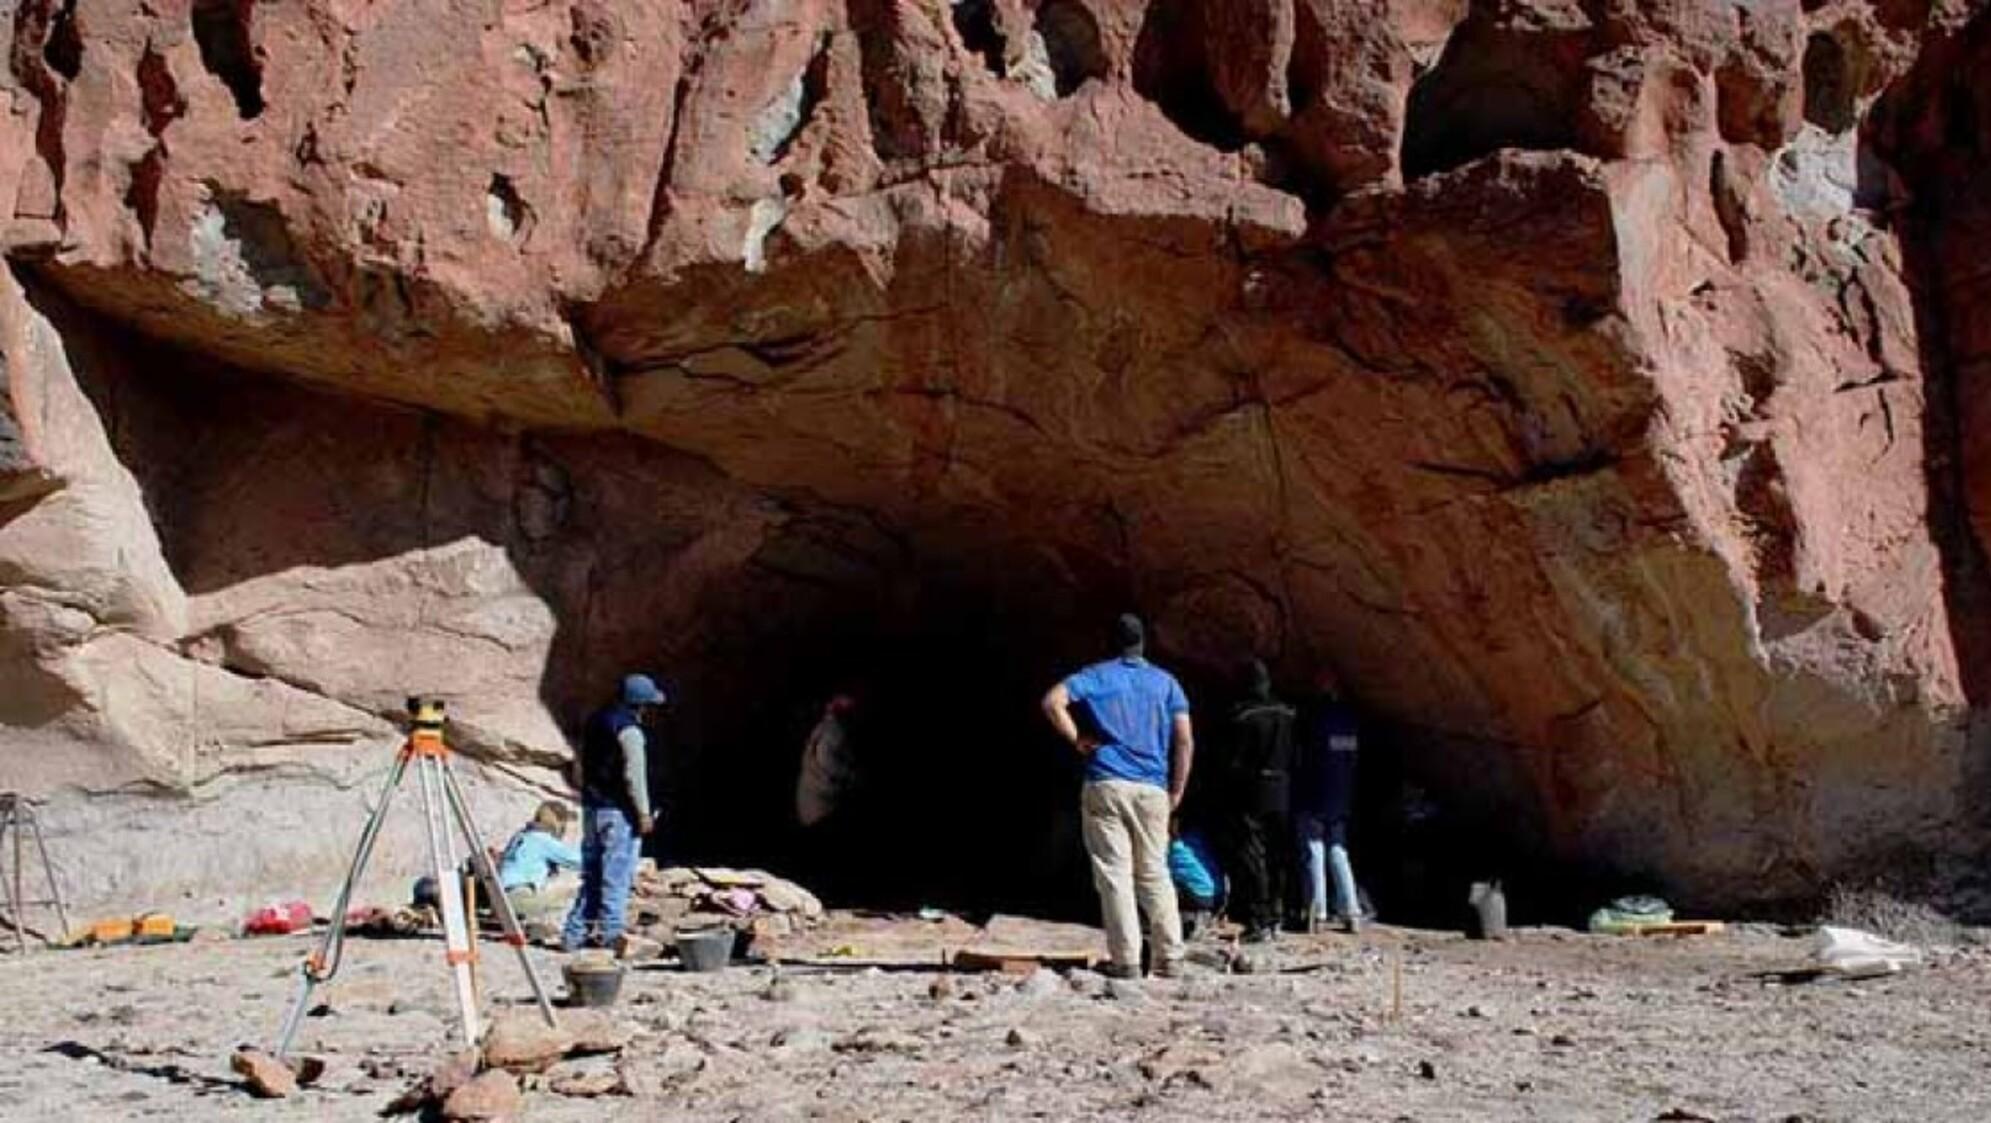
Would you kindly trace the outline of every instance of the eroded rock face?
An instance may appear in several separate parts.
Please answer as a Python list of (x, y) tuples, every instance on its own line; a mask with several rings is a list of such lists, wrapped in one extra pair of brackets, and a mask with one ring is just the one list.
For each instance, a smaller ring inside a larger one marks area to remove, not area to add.
[(467, 748), (509, 775), (544, 778), (566, 752), (559, 728), (622, 665), (658, 665), (685, 681), (687, 741), (776, 760), (752, 711), (851, 657), (850, 637), (915, 642), (933, 605), (981, 604), (1013, 677), (976, 676), (961, 705), (1015, 711), (1127, 600), (1153, 616), (1165, 655), (1194, 672), (1263, 652), (1296, 682), (1323, 671), (1398, 724), (1418, 771), (1460, 805), (1501, 812), (1527, 849), (1640, 874), (1709, 904), (1801, 895), (1888, 854), (1968, 850), (1972, 647), (1953, 607), (1977, 576), (1972, 541), (1946, 532), (1955, 456), (1977, 515), (1971, 295), (1983, 272), (1948, 232), (1977, 230), (1985, 91), (1981, 5), (1579, 0), (1023, 0), (245, 4), (22, 0), (13, 26), (0, 178), (14, 275), (0, 296), (10, 408), (0, 413), (0, 567), (11, 787), (196, 789), (279, 760), (318, 770), (392, 734), (383, 720), (412, 689), (451, 696)]

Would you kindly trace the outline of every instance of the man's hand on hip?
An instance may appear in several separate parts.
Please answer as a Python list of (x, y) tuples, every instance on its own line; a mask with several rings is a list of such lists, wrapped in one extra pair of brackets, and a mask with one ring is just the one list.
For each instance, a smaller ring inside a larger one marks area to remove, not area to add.
[(653, 817), (649, 815), (639, 815), (636, 821), (636, 834), (646, 837), (654, 831), (655, 822)]

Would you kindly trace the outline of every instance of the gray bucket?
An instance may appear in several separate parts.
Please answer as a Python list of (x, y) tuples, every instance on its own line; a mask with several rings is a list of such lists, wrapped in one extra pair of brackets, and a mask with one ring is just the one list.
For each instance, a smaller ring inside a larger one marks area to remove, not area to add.
[(692, 930), (681, 930), (676, 934), (675, 943), (679, 959), (686, 970), (697, 972), (718, 971), (729, 965), (736, 941), (735, 932), (729, 927), (712, 927)]
[(605, 960), (583, 960), (570, 962), (563, 967), (563, 973), (568, 987), (571, 1003), (583, 1007), (609, 1007), (616, 1002), (626, 971), (622, 964)]

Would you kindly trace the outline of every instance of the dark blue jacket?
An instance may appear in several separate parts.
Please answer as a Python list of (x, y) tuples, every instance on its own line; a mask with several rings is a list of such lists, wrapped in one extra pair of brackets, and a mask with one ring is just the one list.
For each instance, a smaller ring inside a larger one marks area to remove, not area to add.
[(629, 796), (625, 780), (624, 753), (618, 738), (623, 730), (639, 724), (633, 712), (617, 703), (595, 711), (588, 720), (584, 732), (581, 757), (582, 796), (585, 802), (619, 807), (633, 817), (636, 813)]
[(1359, 728), (1354, 713), (1345, 706), (1332, 702), (1322, 702), (1309, 717), (1301, 739), (1298, 766), (1293, 791), (1293, 811), (1295, 815), (1315, 816), (1331, 822), (1348, 820), (1352, 815), (1356, 764), (1359, 746)]

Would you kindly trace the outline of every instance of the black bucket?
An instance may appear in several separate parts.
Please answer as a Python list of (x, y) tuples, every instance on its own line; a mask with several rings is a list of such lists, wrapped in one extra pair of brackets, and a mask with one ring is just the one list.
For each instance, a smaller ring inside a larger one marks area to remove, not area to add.
[(603, 960), (569, 962), (562, 968), (572, 1004), (584, 1007), (610, 1007), (616, 1002), (627, 970), (621, 963)]
[(675, 942), (680, 962), (687, 971), (708, 972), (721, 970), (729, 964), (732, 958), (737, 937), (733, 928), (720, 926), (708, 928), (678, 931)]

